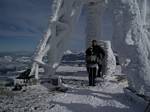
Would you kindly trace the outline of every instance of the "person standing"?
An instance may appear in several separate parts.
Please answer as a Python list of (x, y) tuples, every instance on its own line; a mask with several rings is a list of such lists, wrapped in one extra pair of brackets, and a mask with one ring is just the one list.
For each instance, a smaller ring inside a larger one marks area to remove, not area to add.
[(97, 77), (103, 77), (102, 69), (103, 65), (103, 61), (105, 56), (105, 52), (101, 46), (99, 44), (98, 46), (97, 40), (92, 40), (92, 46), (94, 54), (96, 55), (98, 59), (97, 60), (98, 68), (98, 72)]
[(89, 75), (88, 74), (89, 82), (89, 86), (95, 86), (95, 80), (97, 72), (98, 64), (97, 63), (97, 59), (98, 59), (96, 55), (93, 50), (93, 48), (91, 45), (86, 51), (86, 63), (87, 71)]

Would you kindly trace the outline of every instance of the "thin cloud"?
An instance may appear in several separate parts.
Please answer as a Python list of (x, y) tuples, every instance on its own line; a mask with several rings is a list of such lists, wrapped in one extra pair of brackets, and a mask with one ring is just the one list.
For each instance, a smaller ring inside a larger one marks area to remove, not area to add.
[(45, 31), (47, 27), (48, 22), (48, 18), (50, 14), (50, 9), (51, 1), (49, 0), (12, 0), (1, 0), (0, 3), (0, 14), (2, 15), (0, 18), (0, 37), (3, 36), (18, 36), (18, 35), (22, 37), (25, 36), (39, 34), (39, 35)]

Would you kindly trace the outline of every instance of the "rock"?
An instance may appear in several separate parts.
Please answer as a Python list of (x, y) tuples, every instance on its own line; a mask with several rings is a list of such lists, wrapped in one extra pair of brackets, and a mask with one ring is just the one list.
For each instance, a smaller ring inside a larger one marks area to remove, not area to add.
[(14, 91), (18, 91), (22, 90), (22, 86), (20, 84), (16, 84), (12, 90)]
[(20, 74), (16, 79), (25, 79), (30, 80), (28, 79), (35, 77), (33, 76), (29, 76), (31, 71), (31, 69), (27, 69), (27, 70)]
[(57, 86), (59, 85), (59, 78), (55, 77), (51, 79), (51, 81), (52, 85)]

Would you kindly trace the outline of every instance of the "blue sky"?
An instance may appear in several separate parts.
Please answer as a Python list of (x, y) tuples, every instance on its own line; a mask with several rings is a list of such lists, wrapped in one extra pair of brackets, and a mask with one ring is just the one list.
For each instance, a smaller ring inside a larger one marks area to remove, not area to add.
[[(51, 10), (52, 0), (0, 0), (0, 48), (0, 52), (19, 51), (34, 51), (36, 46), (37, 46), (39, 41), (42, 37), (48, 26), (48, 18), (49, 18), (51, 14)], [(84, 29), (85, 25), (85, 21), (84, 14), (81, 14), (80, 20), (76, 26), (74, 33), (73, 31), (73, 35), (70, 39), (68, 47), (69, 48), (73, 50), (83, 50), (85, 45), (84, 42), (85, 36)], [(110, 23), (103, 22), (103, 27), (106, 28)], [(106, 33), (104, 29), (102, 34), (109, 34), (109, 28)]]
[(45, 30), (47, 21), (49, 15), (48, 11), (49, 13), (50, 7), (49, 9), (47, 2), (50, 6), (49, 0), (43, 0), (46, 2), (44, 2), (41, 0), (35, 1), (37, 0), (0, 0), (0, 43), (0, 51), (21, 51), (28, 50), (30, 51), (34, 49), (40, 38), (44, 30)]
[[(37, 45), (43, 34), (46, 30), (48, 26), (48, 19), (51, 14), (51, 8), (52, 0), (0, 0), (0, 47), (0, 52), (15, 51), (33, 51)], [(84, 47), (83, 42), (84, 39), (79, 38), (84, 35), (84, 30), (80, 26), (79, 30), (78, 27), (77, 29), (78, 25), (83, 24), (83, 23), (82, 19), (79, 24), (75, 26), (78, 31), (75, 31), (74, 33), (72, 38), (71, 36), (70, 44), (67, 46), (75, 50), (81, 49)], [(80, 42), (82, 43), (77, 43)]]

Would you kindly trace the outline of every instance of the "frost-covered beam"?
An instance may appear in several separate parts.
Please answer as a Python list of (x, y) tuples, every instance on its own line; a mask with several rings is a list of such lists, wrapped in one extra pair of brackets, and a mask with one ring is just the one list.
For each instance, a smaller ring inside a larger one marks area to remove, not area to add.
[(56, 34), (55, 38), (53, 38), (54, 40), (49, 42), (50, 46), (52, 43), (52, 47), (48, 52), (48, 63), (50, 66), (49, 71), (45, 73), (47, 74), (45, 75), (53, 75), (55, 71), (58, 66), (64, 51), (65, 51), (67, 46), (66, 46), (68, 41), (71, 36), (73, 29), (80, 15), (80, 14), (82, 7), (82, 2), (79, 0), (63, 0), (63, 5), (62, 3), (60, 10), (62, 12), (58, 14), (59, 18), (56, 25)]
[[(42, 39), (35, 53), (34, 59), (34, 62), (32, 66), (32, 69), (30, 74), (35, 74), (36, 79), (38, 79), (38, 71), (39, 65), (43, 66), (45, 70), (45, 73), (43, 77), (48, 78), (50, 78), (54, 73), (60, 61), (64, 51), (66, 49), (66, 45), (68, 40), (72, 33), (72, 31), (79, 17), (82, 7), (83, 3), (82, 0), (54, 0), (53, 7), (53, 13), (49, 23), (49, 27), (46, 33)], [(46, 54), (48, 57), (48, 62), (46, 65), (43, 61), (43, 58)]]

